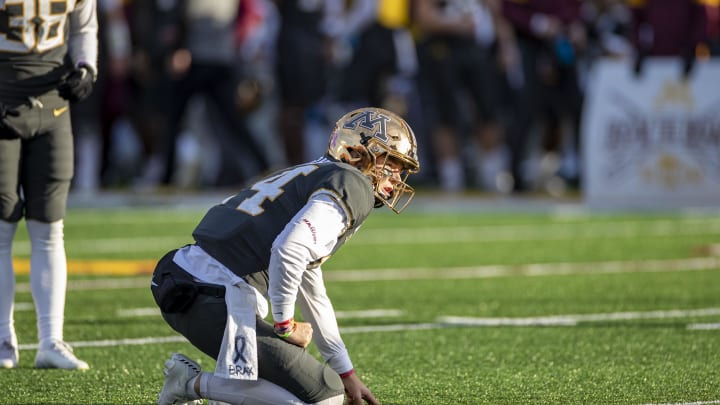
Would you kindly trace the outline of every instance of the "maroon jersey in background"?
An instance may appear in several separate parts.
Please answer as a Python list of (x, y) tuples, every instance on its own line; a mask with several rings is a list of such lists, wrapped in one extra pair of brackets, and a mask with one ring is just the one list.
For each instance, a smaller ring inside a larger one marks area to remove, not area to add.
[(559, 20), (563, 26), (567, 26), (573, 23), (581, 23), (581, 10), (582, 2), (577, 0), (504, 0), (502, 3), (502, 10), (504, 17), (512, 24), (519, 36), (532, 37), (537, 37), (531, 26), (531, 22), (535, 16), (551, 16)]
[(633, 27), (631, 31), (632, 40), (637, 49), (648, 56), (679, 56), (694, 50), (697, 45), (707, 39), (705, 6), (699, 1), (693, 0), (629, 0), (628, 4), (632, 10), (633, 20)]

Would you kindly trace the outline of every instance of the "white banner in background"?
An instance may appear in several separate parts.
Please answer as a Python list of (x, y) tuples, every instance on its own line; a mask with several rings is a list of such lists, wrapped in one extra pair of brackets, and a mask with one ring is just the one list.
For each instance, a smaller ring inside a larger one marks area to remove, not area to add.
[(647, 60), (639, 77), (635, 76), (629, 61), (605, 60), (597, 63), (590, 77), (583, 114), (582, 137), (584, 168), (584, 188), (586, 203), (592, 206), (603, 207), (670, 208), (720, 206), (720, 60), (698, 62), (688, 82), (681, 79), (681, 64), (678, 59), (652, 58)]

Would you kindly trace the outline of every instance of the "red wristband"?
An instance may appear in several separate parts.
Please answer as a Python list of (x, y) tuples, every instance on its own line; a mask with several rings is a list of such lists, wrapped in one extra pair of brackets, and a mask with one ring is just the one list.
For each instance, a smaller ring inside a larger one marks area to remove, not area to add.
[(294, 321), (294, 317), (282, 322), (274, 322), (274, 328), (275, 334), (283, 338), (287, 338), (295, 331), (296, 325)]
[(282, 329), (290, 327), (293, 323), (294, 322), (294, 318), (289, 318), (288, 320), (280, 322), (274, 322), (274, 324), (275, 328), (279, 328)]
[(354, 374), (356, 370), (352, 369), (344, 373), (339, 374), (341, 378), (345, 378), (350, 376)]

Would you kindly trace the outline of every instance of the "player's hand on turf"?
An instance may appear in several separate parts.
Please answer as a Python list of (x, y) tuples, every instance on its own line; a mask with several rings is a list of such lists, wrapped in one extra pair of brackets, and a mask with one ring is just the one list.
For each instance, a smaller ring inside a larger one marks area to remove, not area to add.
[(20, 138), (21, 134), (19, 130), (13, 125), (8, 122), (7, 117), (15, 117), (19, 116), (19, 112), (15, 109), (9, 107), (2, 103), (0, 103), (0, 139), (13, 139)]
[(290, 336), (284, 338), (286, 341), (297, 346), (304, 348), (308, 346), (312, 339), (313, 328), (311, 324), (306, 322), (295, 322), (295, 329)]
[(365, 386), (355, 372), (341, 379), (344, 385), (346, 394), (346, 404), (353, 405), (362, 405), (365, 403), (373, 405), (379, 405), (379, 403), (370, 390)]
[(81, 66), (71, 71), (67, 77), (58, 88), (61, 97), (71, 102), (78, 102), (88, 97), (92, 91), (94, 83), (94, 78), (92, 73), (88, 67), (84, 66)]

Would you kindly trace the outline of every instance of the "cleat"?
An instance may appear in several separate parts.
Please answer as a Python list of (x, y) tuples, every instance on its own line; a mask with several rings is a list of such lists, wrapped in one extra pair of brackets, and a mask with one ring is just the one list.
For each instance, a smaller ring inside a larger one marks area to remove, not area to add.
[(196, 395), (191, 395), (187, 393), (186, 388), (188, 381), (200, 374), (201, 370), (199, 365), (182, 354), (174, 353), (165, 363), (164, 373), (165, 377), (165, 382), (158, 398), (158, 405), (189, 404), (201, 404), (202, 400), (196, 398)]
[(19, 358), (18, 346), (15, 340), (11, 338), (7, 338), (9, 339), (0, 342), (0, 368), (8, 368), (8, 369), (17, 367), (18, 362)]
[(43, 345), (40, 345), (35, 360), (35, 368), (50, 368), (72, 370), (86, 370), (90, 368), (85, 361), (80, 360), (74, 355), (71, 347), (65, 342), (57, 340), (52, 340), (50, 347), (43, 348)]

